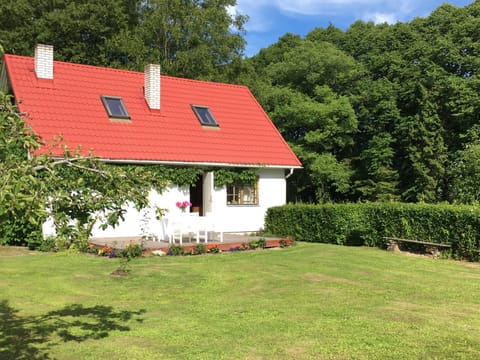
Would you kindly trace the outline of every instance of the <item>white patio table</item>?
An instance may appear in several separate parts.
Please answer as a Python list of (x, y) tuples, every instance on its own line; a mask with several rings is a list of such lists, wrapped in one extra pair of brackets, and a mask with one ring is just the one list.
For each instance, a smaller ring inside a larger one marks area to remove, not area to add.
[(197, 243), (200, 243), (200, 239), (203, 238), (206, 244), (208, 241), (208, 228), (206, 219), (202, 216), (199, 216), (198, 213), (184, 213), (179, 216), (175, 216), (169, 219), (167, 227), (169, 239), (169, 243), (174, 243), (178, 240), (181, 246), (183, 243), (184, 237), (188, 237), (189, 240), (194, 236)]
[(181, 213), (183, 214), (165, 217), (161, 219), (161, 232), (164, 236), (158, 236), (159, 239), (162, 238), (166, 240), (171, 244), (178, 242), (182, 245), (187, 238), (190, 242), (193, 237), (198, 244), (202, 240), (207, 244), (209, 240), (209, 234), (211, 234), (210, 238), (213, 238), (213, 234), (218, 234), (219, 240), (222, 244), (224, 240), (223, 231), (213, 216), (201, 216), (197, 213)]

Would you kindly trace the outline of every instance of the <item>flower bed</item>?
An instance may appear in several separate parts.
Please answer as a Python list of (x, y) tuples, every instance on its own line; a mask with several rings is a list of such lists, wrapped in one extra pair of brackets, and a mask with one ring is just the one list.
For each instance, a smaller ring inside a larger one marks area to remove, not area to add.
[(187, 245), (172, 245), (165, 249), (154, 248), (146, 249), (139, 244), (132, 241), (124, 249), (117, 249), (107, 245), (100, 246), (93, 244), (89, 244), (84, 251), (89, 254), (111, 258), (123, 258), (127, 257), (131, 258), (135, 257), (151, 255), (167, 255), (171, 256), (186, 255), (214, 254), (216, 253), (242, 251), (272, 248), (281, 248), (293, 245), (292, 238), (278, 239), (265, 239), (261, 238), (256, 240), (252, 240), (247, 242), (225, 243), (215, 243), (205, 244), (203, 243)]
[[(172, 245), (167, 249), (165, 249), (165, 254), (170, 256), (187, 255), (213, 254), (217, 253), (228, 252), (242, 251), (271, 248), (280, 248), (292, 246), (293, 242), (291, 238), (287, 238), (283, 239), (274, 239), (266, 240), (264, 239), (252, 240), (248, 242), (227, 243), (209, 244), (198, 243), (200, 244), (182, 246), (178, 245)], [(147, 254), (152, 253), (160, 249), (149, 249), (144, 253)]]
[(103, 246), (98, 246), (94, 244), (90, 244), (86, 247), (85, 252), (89, 254), (111, 258), (117, 258), (115, 257), (124, 258), (132, 258), (141, 256), (145, 250), (141, 245), (134, 242), (130, 242), (124, 249), (117, 249), (113, 248), (107, 244)]

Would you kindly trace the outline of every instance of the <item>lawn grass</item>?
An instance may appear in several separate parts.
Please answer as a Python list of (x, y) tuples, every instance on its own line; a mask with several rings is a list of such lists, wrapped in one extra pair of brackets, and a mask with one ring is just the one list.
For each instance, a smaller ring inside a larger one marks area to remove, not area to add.
[(151, 257), (133, 260), (129, 276), (116, 278), (110, 275), (119, 265), (119, 260), (68, 253), (33, 253), (0, 248), (0, 359), (282, 359), (480, 359), (480, 268), (476, 264), (407, 256), (370, 248), (300, 243), (291, 248), (188, 257)]

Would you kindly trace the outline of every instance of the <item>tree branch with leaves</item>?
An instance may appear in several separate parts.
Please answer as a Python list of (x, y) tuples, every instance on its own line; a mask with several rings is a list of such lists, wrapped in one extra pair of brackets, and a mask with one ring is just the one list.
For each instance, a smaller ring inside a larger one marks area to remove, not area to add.
[[(64, 154), (62, 158), (50, 156), (54, 153), (38, 154), (39, 148), (49, 148), (28, 126), (12, 101), (12, 97), (0, 93), (0, 220), (2, 224), (0, 231), (0, 243), (35, 246), (42, 240), (42, 225), (49, 215), (53, 218), (57, 235), (68, 246), (72, 244), (85, 245), (92, 231), (94, 224), (100, 222), (102, 227), (115, 226), (124, 218), (128, 204), (134, 204), (138, 210), (148, 206), (148, 193), (153, 189), (161, 192), (167, 185), (169, 181), (152, 173), (148, 167), (134, 167), (108, 164), (91, 154), (87, 156), (81, 155), (79, 151), (72, 151), (63, 145)], [(62, 145), (54, 142), (52, 146)]]

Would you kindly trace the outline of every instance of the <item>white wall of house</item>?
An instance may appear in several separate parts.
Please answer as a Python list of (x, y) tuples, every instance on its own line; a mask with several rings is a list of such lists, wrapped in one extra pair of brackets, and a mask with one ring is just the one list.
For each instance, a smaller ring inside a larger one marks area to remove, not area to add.
[(227, 196), (226, 186), (216, 190), (215, 188), (212, 194), (212, 210), (211, 214), (219, 224), (222, 229), (227, 232), (253, 232), (263, 230), (264, 226), (264, 220), (266, 212), (269, 207), (286, 204), (286, 185), (284, 169), (273, 169), (265, 168), (258, 171), (259, 180), (258, 187), (259, 205), (228, 205), (226, 200)]
[(156, 213), (155, 209), (158, 207), (165, 210), (165, 217), (180, 216), (181, 210), (175, 206), (178, 201), (189, 200), (189, 189), (179, 187), (175, 185), (170, 185), (164, 192), (160, 194), (153, 189), (149, 195), (149, 207), (140, 211), (136, 210), (132, 204), (128, 206), (125, 216), (125, 220), (120, 222), (119, 225), (102, 230), (99, 226), (95, 226), (92, 233), (92, 237), (96, 238), (115, 237), (136, 237), (148, 234), (153, 234), (162, 239), (166, 239), (166, 223), (156, 219)]
[[(204, 213), (214, 225), (216, 229), (226, 232), (254, 232), (264, 229), (264, 218), (268, 207), (286, 204), (286, 182), (284, 169), (261, 168), (258, 172), (259, 181), (258, 186), (258, 205), (228, 205), (226, 187), (214, 188), (213, 173), (204, 174), (203, 191), (203, 207)], [(98, 226), (94, 227), (92, 237), (96, 238), (113, 237), (137, 237), (147, 233), (156, 235), (160, 239), (167, 239), (166, 225), (165, 221), (157, 221), (155, 211), (156, 207), (167, 209), (165, 215), (166, 219), (178, 217), (182, 211), (175, 206), (178, 201), (190, 200), (189, 189), (172, 185), (161, 194), (152, 190), (149, 195), (150, 207), (138, 212), (133, 206), (129, 206), (124, 221), (115, 227), (109, 227), (105, 230), (101, 230)], [(51, 233), (51, 229), (44, 226), (44, 233)]]

